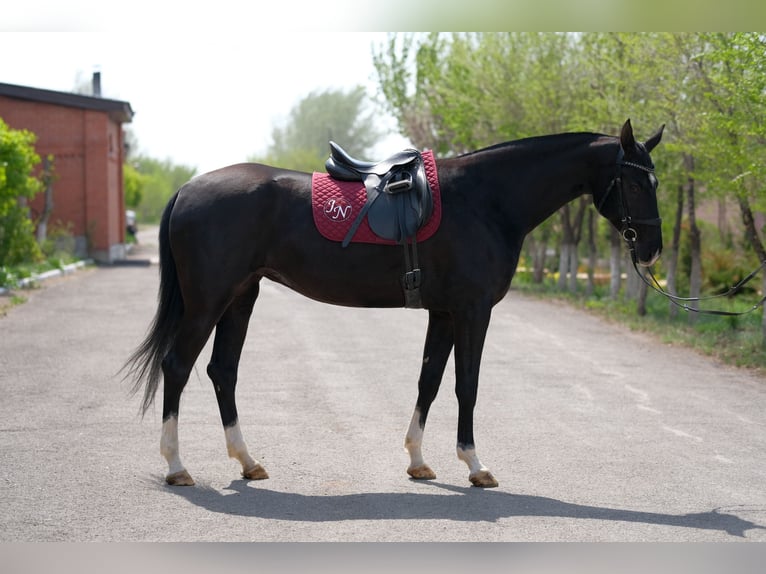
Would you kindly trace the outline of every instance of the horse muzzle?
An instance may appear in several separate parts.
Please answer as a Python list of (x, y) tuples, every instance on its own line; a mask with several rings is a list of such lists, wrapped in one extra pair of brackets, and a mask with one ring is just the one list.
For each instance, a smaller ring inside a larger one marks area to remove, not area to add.
[(645, 260), (641, 258), (638, 259), (638, 264), (643, 267), (649, 267), (653, 265), (660, 257), (662, 249), (658, 249), (658, 250), (654, 252), (648, 260)]

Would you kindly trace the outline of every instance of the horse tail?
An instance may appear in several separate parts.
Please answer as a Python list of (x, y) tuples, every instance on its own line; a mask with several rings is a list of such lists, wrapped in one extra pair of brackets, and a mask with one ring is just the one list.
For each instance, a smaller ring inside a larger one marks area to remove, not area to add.
[(143, 388), (143, 399), (141, 405), (141, 411), (143, 416), (153, 402), (162, 373), (162, 362), (174, 342), (184, 310), (183, 300), (179, 285), (175, 261), (170, 247), (169, 234), (169, 224), (172, 211), (178, 196), (177, 191), (164, 209), (159, 230), (159, 258), (160, 280), (157, 310), (145, 338), (128, 359), (123, 369), (128, 369), (125, 378), (135, 379), (130, 395), (135, 395)]

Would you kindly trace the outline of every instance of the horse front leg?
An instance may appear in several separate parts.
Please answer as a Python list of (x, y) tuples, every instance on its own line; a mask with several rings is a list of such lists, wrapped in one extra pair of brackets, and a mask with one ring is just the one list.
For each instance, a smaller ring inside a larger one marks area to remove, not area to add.
[(429, 320), (418, 387), (418, 396), (415, 409), (405, 439), (405, 446), (410, 456), (410, 464), (406, 472), (414, 479), (433, 479), (437, 477), (434, 472), (425, 462), (422, 455), (422, 443), (425, 425), (430, 407), (436, 396), (441, 382), (446, 364), (453, 347), (454, 336), (451, 317), (448, 313), (429, 311)]
[(456, 393), (459, 407), (457, 439), (457, 457), (469, 466), (469, 480), (474, 486), (488, 488), (497, 487), (498, 483), (490, 471), (481, 462), (476, 453), (473, 429), (473, 415), (477, 397), (480, 364), (487, 330), (491, 314), (491, 305), (486, 304), (475, 306), (455, 316), (455, 347)]

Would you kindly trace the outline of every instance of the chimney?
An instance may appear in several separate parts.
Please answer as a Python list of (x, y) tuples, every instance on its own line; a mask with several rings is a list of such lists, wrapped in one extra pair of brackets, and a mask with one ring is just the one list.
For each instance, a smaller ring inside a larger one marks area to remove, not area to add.
[(92, 95), (95, 97), (101, 97), (101, 75), (100, 71), (94, 71), (92, 78)]

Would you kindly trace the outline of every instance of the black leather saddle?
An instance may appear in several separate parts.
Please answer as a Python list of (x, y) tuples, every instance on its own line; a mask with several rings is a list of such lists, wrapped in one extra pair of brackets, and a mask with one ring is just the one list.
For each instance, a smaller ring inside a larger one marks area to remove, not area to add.
[(338, 180), (363, 182), (367, 198), (365, 204), (353, 223), (342, 243), (343, 248), (349, 244), (365, 216), (372, 231), (381, 238), (398, 242), (404, 247), (405, 272), (402, 278), (406, 308), (422, 308), (420, 293), (421, 275), (417, 253), (417, 231), (427, 222), (433, 211), (433, 198), (426, 174), (422, 156), (419, 151), (412, 149), (403, 150), (380, 162), (361, 161), (352, 157), (337, 144), (330, 141), (330, 155), (325, 164), (328, 174)]
[(422, 156), (417, 150), (409, 149), (403, 150), (380, 162), (361, 161), (350, 156), (337, 144), (331, 141), (329, 145), (331, 153), (325, 164), (328, 174), (337, 179), (347, 181), (362, 181), (365, 187), (367, 198), (365, 205), (354, 221), (343, 242), (344, 248), (349, 244), (365, 216), (373, 232), (381, 238), (402, 243), (415, 236), (418, 230), (427, 222), (433, 211), (433, 201), (431, 189), (428, 183)]

